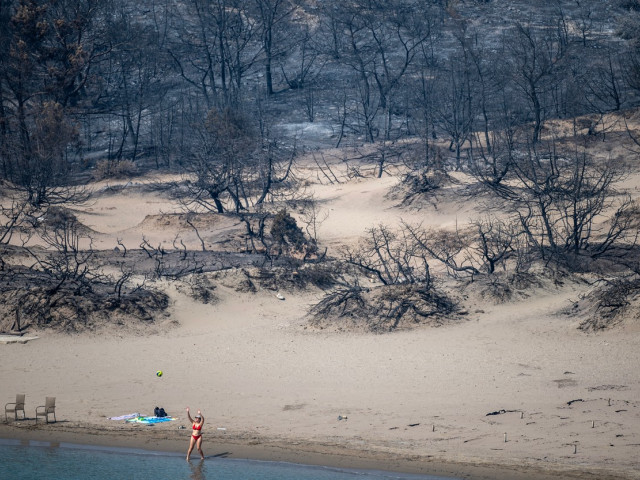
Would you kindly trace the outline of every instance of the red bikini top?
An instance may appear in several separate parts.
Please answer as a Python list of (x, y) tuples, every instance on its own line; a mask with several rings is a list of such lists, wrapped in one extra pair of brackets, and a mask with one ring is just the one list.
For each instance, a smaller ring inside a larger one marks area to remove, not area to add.
[(192, 430), (201, 430), (202, 426), (200, 423), (200, 425), (196, 425), (194, 424), (192, 428), (194, 429)]

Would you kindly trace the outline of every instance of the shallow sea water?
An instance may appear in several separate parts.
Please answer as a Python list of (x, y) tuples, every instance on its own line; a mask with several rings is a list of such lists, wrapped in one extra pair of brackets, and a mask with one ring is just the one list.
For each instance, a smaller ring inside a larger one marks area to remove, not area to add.
[(302, 480), (383, 480), (387, 479), (410, 480), (453, 480), (440, 477), (411, 475), (378, 471), (337, 469), (329, 467), (314, 467), (295, 464), (209, 457), (203, 461), (194, 458), (188, 463), (181, 454), (114, 448), (104, 448), (65, 443), (55, 444), (31, 441), (26, 444), (16, 440), (0, 440), (0, 479), (15, 480), (33, 480), (37, 479), (92, 480), (123, 479), (148, 480)]

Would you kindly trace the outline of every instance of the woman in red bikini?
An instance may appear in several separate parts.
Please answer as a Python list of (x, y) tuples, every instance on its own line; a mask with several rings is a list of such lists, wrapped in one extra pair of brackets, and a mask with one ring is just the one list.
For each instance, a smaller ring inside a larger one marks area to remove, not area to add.
[(202, 459), (204, 459), (204, 455), (201, 448), (202, 440), (202, 434), (201, 430), (204, 423), (204, 418), (201, 414), (200, 410), (196, 413), (195, 420), (191, 418), (189, 406), (186, 409), (188, 418), (191, 423), (192, 421), (192, 432), (189, 447), (186, 458), (188, 462), (192, 451), (195, 445)]

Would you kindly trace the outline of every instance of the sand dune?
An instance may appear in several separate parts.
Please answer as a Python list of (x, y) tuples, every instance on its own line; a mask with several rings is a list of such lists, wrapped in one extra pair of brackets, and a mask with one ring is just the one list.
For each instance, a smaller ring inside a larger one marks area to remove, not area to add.
[[(282, 291), (282, 301), (270, 290), (240, 294), (222, 276), (216, 280), (217, 303), (204, 305), (195, 301), (171, 285), (161, 285), (173, 298), (169, 318), (134, 332), (113, 326), (92, 334), (72, 335), (37, 332), (40, 338), (25, 344), (0, 344), (0, 386), (5, 403), (11, 401), (16, 392), (26, 393), (28, 417), (47, 395), (56, 395), (58, 424), (33, 428), (33, 419), (0, 427), (0, 437), (53, 438), (158, 448), (186, 449), (188, 434), (177, 428), (187, 424), (184, 407), (201, 408), (207, 420), (204, 448), (208, 455), (230, 451), (234, 455), (344, 464), (456, 475), (471, 474), (478, 478), (640, 478), (640, 332), (631, 321), (605, 333), (587, 334), (577, 330), (579, 319), (559, 313), (592, 287), (572, 282), (532, 290), (529, 297), (498, 305), (483, 300), (471, 286), (460, 292), (472, 307), (462, 321), (444, 326), (390, 334), (344, 333), (310, 329), (304, 317), (308, 307), (319, 300), (321, 292)], [(392, 224), (403, 219), (450, 226), (468, 218), (470, 209), (445, 200), (434, 210), (401, 209), (385, 195), (394, 184), (392, 177), (362, 179), (337, 185), (315, 185), (315, 194), (328, 215), (318, 231), (321, 243), (331, 246), (354, 240), (377, 222)], [(163, 226), (154, 215), (179, 211), (161, 193), (122, 192), (102, 196), (79, 217), (98, 234), (101, 247), (113, 248), (118, 237), (136, 247), (144, 235), (156, 242), (171, 241), (176, 232)], [(107, 418), (133, 412), (149, 414), (159, 405), (180, 421), (148, 428), (111, 421)]]

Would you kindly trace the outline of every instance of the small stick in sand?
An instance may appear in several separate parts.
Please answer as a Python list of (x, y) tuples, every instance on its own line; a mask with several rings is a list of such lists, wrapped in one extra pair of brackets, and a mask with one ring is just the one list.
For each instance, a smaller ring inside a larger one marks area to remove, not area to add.
[(523, 419), (524, 414), (522, 411), (521, 414), (520, 418)]
[(432, 432), (435, 432), (435, 424), (433, 424), (432, 427)]
[(594, 428), (595, 426), (595, 422), (596, 421), (592, 420), (592, 427), (590, 428)]
[(572, 453), (577, 454), (577, 444), (574, 444), (574, 452)]
[(507, 434), (505, 431), (504, 436), (504, 442), (507, 443)]

